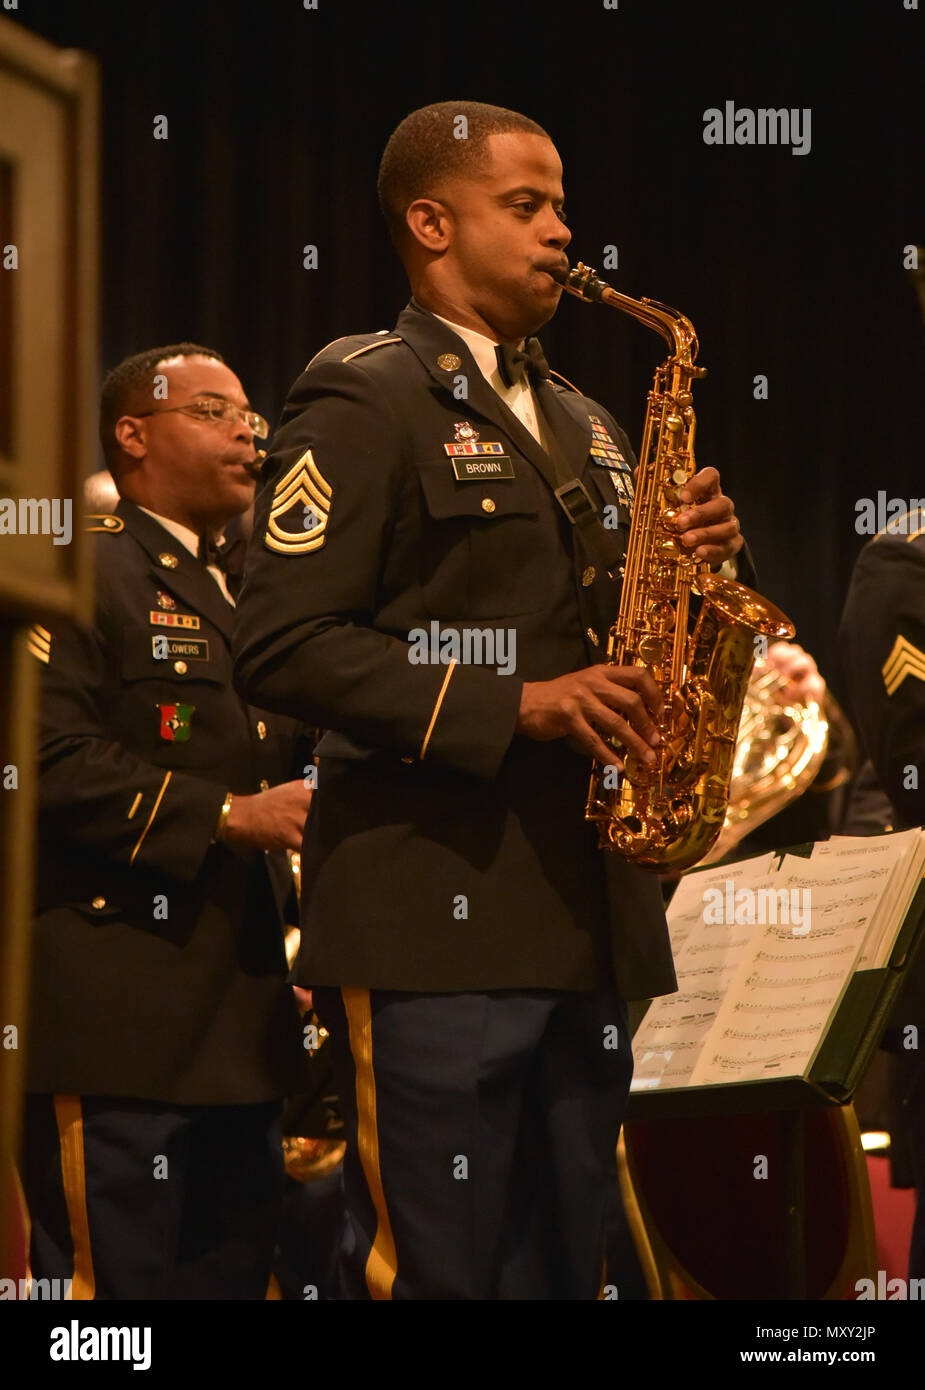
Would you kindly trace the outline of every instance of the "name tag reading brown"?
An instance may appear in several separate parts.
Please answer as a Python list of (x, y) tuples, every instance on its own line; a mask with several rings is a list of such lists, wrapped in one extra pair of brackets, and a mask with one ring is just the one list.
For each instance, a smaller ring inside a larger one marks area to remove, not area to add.
[(515, 475), (513, 465), (509, 455), (490, 455), (488, 456), (463, 458), (455, 457), (451, 460), (456, 479), (460, 481), (467, 481), (471, 480), (484, 481), (500, 478), (514, 479)]

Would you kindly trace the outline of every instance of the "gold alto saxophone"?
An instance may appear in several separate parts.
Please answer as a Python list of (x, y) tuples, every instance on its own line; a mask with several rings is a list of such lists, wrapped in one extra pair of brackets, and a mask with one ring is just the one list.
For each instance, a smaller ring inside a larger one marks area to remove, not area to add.
[[(795, 627), (778, 608), (742, 584), (711, 574), (709, 565), (685, 552), (672, 525), (685, 506), (678, 496), (695, 471), (692, 383), (706, 372), (695, 364), (699, 343), (692, 323), (676, 310), (649, 299), (636, 300), (615, 291), (583, 264), (556, 277), (569, 293), (588, 301), (601, 301), (628, 314), (664, 336), (672, 352), (658, 368), (649, 394), (619, 612), (607, 643), (607, 662), (620, 666), (645, 666), (665, 701), (659, 727), (661, 742), (650, 765), (614, 743), (623, 765), (593, 765), (585, 818), (597, 822), (601, 847), (614, 849), (633, 863), (660, 872), (680, 872), (703, 859), (723, 827), (739, 722), (759, 639), (791, 638)], [(693, 632), (688, 633), (691, 590), (703, 599)]]

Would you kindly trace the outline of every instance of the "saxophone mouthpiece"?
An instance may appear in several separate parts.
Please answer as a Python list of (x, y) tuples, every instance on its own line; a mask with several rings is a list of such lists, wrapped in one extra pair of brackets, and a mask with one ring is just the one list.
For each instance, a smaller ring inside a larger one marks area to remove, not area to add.
[(579, 262), (572, 270), (558, 272), (553, 269), (549, 272), (568, 292), (587, 301), (600, 301), (610, 287), (598, 277), (594, 269)]

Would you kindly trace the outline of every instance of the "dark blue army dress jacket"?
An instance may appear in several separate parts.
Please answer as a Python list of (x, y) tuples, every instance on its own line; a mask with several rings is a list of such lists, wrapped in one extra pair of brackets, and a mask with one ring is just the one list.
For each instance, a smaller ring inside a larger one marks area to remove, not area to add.
[(95, 518), (96, 597), (93, 624), (86, 631), (63, 619), (30, 635), (30, 647), (42, 663), (39, 760), (39, 847), (28, 1047), (30, 1090), (129, 1097), (178, 1104), (245, 1104), (281, 1097), (299, 1080), (303, 1059), (300, 1022), (286, 978), (282, 917), (287, 869), (284, 856), (239, 850), (213, 840), (226, 792), (248, 794), (303, 773), (296, 724), (247, 706), (232, 686), (230, 641), (233, 610), (204, 565), (151, 516), (123, 499), (114, 515)]
[(658, 879), (597, 848), (596, 830), (583, 819), (591, 761), (562, 740), (540, 743), (514, 733), (523, 682), (545, 681), (601, 660), (620, 596), (620, 555), (627, 537), (634, 461), (626, 437), (604, 408), (567, 388), (537, 380), (533, 387), (548, 430), (584, 489), (573, 496), (611, 521), (606, 555), (566, 515), (549, 481), (550, 458), (484, 378), (463, 340), (412, 300), (392, 332), (338, 340), (318, 354), (292, 388), (264, 472), (234, 634), (236, 681), (247, 699), (321, 728), (319, 778), (303, 854), (303, 944), (298, 970), (303, 983), (419, 991), (529, 989), (592, 990), (614, 980), (627, 999), (669, 992), (676, 987)]

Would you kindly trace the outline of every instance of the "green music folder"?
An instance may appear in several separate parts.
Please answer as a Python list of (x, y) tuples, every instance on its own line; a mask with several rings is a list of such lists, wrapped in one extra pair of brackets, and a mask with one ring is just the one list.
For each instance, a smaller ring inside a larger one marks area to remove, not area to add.
[[(915, 829), (870, 837), (839, 837), (771, 854), (695, 869), (684, 875), (667, 910), (680, 989), (652, 1002), (634, 1034), (635, 1071), (628, 1112), (630, 1119), (782, 1109), (798, 1105), (844, 1103), (851, 1099), (887, 1026), (922, 935), (925, 916), (925, 830)], [(900, 1047), (925, 1047), (914, 1020), (893, 1019)]]

